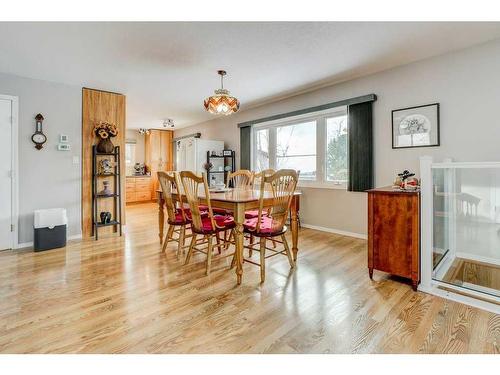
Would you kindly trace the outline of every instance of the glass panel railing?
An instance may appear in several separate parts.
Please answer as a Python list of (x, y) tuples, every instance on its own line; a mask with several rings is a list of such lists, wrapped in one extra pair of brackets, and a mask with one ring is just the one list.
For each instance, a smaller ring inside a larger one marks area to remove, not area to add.
[(500, 297), (500, 168), (491, 167), (483, 168), (451, 167), (449, 168), (433, 168), (433, 275), (433, 279), (464, 288)]

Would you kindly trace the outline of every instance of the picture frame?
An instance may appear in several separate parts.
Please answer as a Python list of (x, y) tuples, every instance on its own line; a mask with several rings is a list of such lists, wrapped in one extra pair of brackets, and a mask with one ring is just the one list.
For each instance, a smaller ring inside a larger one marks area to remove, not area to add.
[(392, 110), (391, 114), (392, 124), (392, 149), (410, 148), (427, 147), (436, 147), (440, 146), (440, 103), (429, 104)]

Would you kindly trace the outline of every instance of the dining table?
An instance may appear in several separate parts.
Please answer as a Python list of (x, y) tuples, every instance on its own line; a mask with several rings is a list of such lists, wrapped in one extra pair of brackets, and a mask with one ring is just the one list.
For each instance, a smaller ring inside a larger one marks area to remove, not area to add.
[[(242, 281), (243, 273), (244, 227), (245, 216), (245, 212), (249, 210), (255, 210), (259, 208), (261, 190), (239, 189), (225, 189), (222, 191), (214, 191), (209, 193), (209, 198), (212, 208), (217, 208), (224, 209), (233, 213), (235, 224), (235, 253), (237, 284), (240, 285)], [(297, 260), (298, 250), (299, 219), (298, 214), (300, 203), (301, 191), (295, 191), (293, 195), (290, 210), (290, 226), (292, 241), (292, 249), (294, 262)], [(164, 212), (165, 202), (161, 189), (156, 190), (158, 206), (158, 219), (160, 243), (162, 243), (164, 236), (165, 213)], [(264, 191), (263, 204), (264, 208), (272, 207), (273, 202), (273, 194), (269, 191)], [(208, 205), (208, 200), (203, 191), (201, 189), (198, 194), (199, 205)], [(174, 192), (172, 196), (175, 201), (187, 202), (183, 193)]]

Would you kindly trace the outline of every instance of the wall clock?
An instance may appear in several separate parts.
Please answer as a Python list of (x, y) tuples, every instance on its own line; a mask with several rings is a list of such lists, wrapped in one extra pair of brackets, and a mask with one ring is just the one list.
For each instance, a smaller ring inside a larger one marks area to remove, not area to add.
[(43, 144), (47, 141), (47, 137), (45, 136), (43, 132), (42, 125), (44, 118), (41, 114), (37, 114), (35, 118), (36, 123), (36, 127), (35, 132), (32, 136), (31, 138), (34, 143), (35, 143), (35, 147), (37, 150), (41, 150), (43, 148)]

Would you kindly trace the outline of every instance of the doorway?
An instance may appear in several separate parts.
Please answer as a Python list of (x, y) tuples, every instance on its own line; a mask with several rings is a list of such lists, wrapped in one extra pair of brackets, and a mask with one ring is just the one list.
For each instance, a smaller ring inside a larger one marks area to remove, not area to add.
[(0, 250), (11, 249), (15, 248), (17, 243), (17, 128), (18, 106), (18, 98), (12, 96), (0, 95), (0, 200)]

